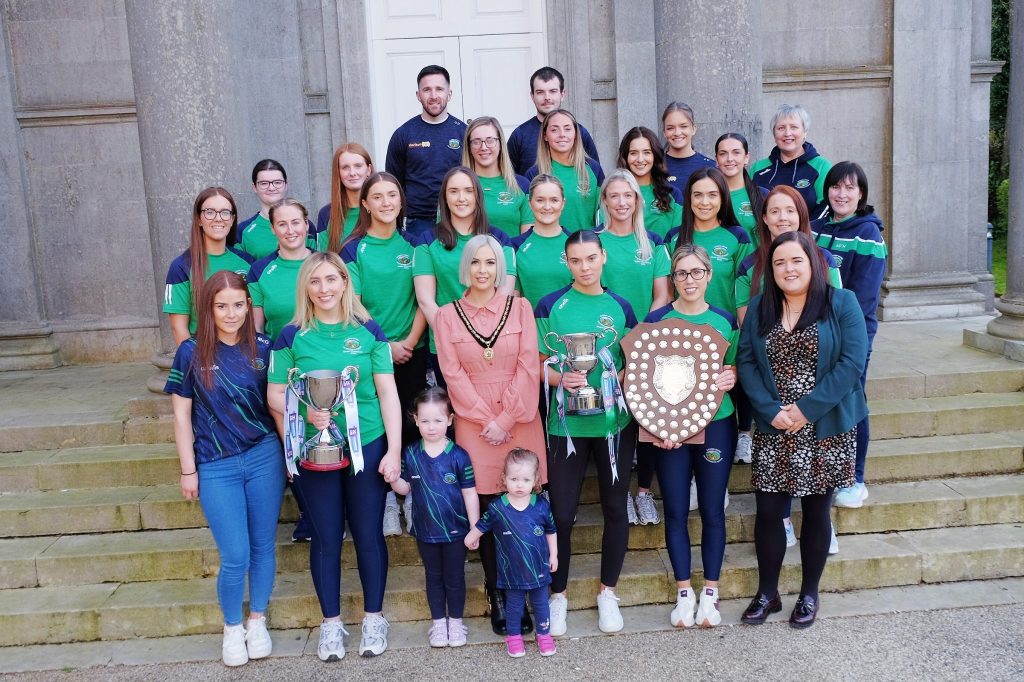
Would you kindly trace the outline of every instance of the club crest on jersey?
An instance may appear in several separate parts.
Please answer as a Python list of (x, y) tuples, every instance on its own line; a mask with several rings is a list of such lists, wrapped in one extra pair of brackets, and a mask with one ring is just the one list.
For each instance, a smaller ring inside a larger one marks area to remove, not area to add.
[(712, 251), (713, 255), (718, 258), (725, 258), (729, 256), (729, 251), (727, 246), (723, 245), (716, 245)]
[(532, 531), (534, 535), (539, 537), (543, 535), (544, 533), (543, 529), (539, 526), (534, 526), (533, 531)]
[(456, 483), (457, 479), (454, 473), (449, 472), (444, 474), (443, 481), (447, 484), (452, 484)]
[(615, 327), (613, 318), (609, 315), (601, 315), (598, 320), (599, 326), (606, 329), (612, 329)]
[(411, 267), (413, 263), (412, 258), (409, 254), (398, 254), (396, 257), (396, 263), (399, 268), (403, 269), (407, 269)]
[(358, 352), (361, 348), (361, 344), (359, 340), (355, 338), (349, 338), (344, 341), (343, 346), (344, 350), (351, 353)]
[(673, 175), (674, 176), (670, 176), (667, 178), (668, 182), (675, 182), (677, 179), (677, 177)]
[(513, 202), (513, 198), (511, 192), (506, 191), (498, 192), (497, 198), (499, 204), (504, 205), (508, 205)]
[(638, 264), (646, 264), (649, 260), (644, 260), (641, 250), (637, 249), (634, 255), (634, 262)]
[(453, 138), (448, 140), (448, 148), (455, 150), (460, 149), (460, 142), (457, 138)]
[(795, 187), (798, 189), (802, 189), (806, 188), (810, 186), (810, 181), (807, 179), (801, 179), (795, 183)]
[(251, 366), (258, 371), (263, 371), (266, 367), (266, 365), (262, 358), (256, 358), (251, 362)]
[(740, 206), (740, 211), (745, 214), (752, 214), (752, 207), (750, 201), (743, 201)]
[(241, 275), (244, 280), (248, 274), (248, 270), (236, 270), (235, 273)]
[(843, 262), (843, 258), (841, 255), (837, 255), (833, 254), (833, 258), (835, 265), (836, 269), (841, 267)]
[(704, 455), (705, 460), (710, 463), (719, 463), (722, 459), (722, 454), (720, 450), (715, 448), (706, 448)]
[(567, 265), (567, 257), (564, 251), (562, 251), (559, 255), (559, 260), (561, 264), (566, 265)]

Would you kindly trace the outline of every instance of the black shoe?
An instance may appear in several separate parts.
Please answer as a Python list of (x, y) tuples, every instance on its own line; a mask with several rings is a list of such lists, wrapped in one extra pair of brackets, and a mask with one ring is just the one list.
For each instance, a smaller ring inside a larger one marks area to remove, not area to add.
[(777, 593), (774, 597), (770, 598), (763, 594), (758, 593), (752, 600), (741, 616), (741, 621), (746, 624), (753, 625), (759, 625), (764, 623), (770, 614), (781, 612), (782, 607), (781, 598)]
[(504, 596), (502, 591), (495, 589), (487, 589), (487, 597), (492, 630), (496, 635), (507, 636)]
[(303, 514), (300, 512), (299, 518), (292, 533), (292, 542), (309, 542), (311, 539), (311, 532), (307, 522)]
[(809, 627), (814, 624), (818, 610), (818, 600), (814, 597), (801, 595), (798, 599), (795, 605), (789, 620), (791, 627), (798, 629), (804, 629)]
[(533, 632), (534, 628), (534, 624), (531, 616), (529, 612), (528, 604), (524, 604), (524, 609), (521, 624), (521, 634), (525, 635)]

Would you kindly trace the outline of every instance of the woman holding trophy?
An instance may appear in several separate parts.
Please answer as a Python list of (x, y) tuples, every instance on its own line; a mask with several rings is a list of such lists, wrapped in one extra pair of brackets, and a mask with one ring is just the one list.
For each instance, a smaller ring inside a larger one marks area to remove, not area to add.
[[(677, 585), (677, 604), (669, 617), (674, 627), (702, 626), (713, 627), (722, 622), (718, 607), (718, 587), (726, 540), (724, 502), (734, 452), (736, 433), (733, 404), (727, 392), (735, 385), (734, 360), (738, 338), (738, 326), (734, 315), (710, 304), (704, 298), (713, 275), (711, 260), (705, 248), (692, 244), (684, 244), (673, 253), (671, 275), (678, 297), (674, 302), (650, 313), (644, 322), (655, 322), (676, 317), (696, 325), (708, 325), (722, 335), (730, 345), (724, 356), (724, 367), (714, 382), (713, 389), (725, 391), (717, 411), (704, 430), (704, 443), (688, 444), (666, 440), (654, 443), (655, 463), (665, 508), (665, 530), (666, 544)], [(695, 479), (701, 519), (701, 553), (705, 583), (701, 593), (699, 607), (691, 582), (691, 547), (688, 524), (692, 478)]]
[[(317, 252), (306, 258), (298, 274), (295, 320), (280, 333), (272, 353), (268, 381), (268, 400), (286, 442), (286, 458), (304, 500), (311, 525), (310, 569), (323, 616), (318, 651), (321, 661), (338, 660), (344, 656), (343, 627), (340, 616), (340, 564), (342, 529), (347, 515), (354, 543), (366, 614), (362, 623), (361, 656), (376, 656), (387, 648), (388, 623), (381, 613), (387, 573), (388, 554), (381, 529), (388, 484), (399, 476), (402, 419), (388, 339), (354, 296), (349, 271), (337, 253)], [(294, 433), (305, 418), (305, 432)], [(306, 409), (307, 401), (317, 409)]]
[(567, 237), (565, 249), (567, 263), (574, 282), (541, 298), (535, 312), (546, 383), (556, 396), (548, 411), (548, 471), (550, 500), (557, 530), (559, 565), (551, 584), (551, 634), (557, 636), (566, 633), (567, 598), (565, 594), (571, 557), (571, 536), (588, 461), (593, 460), (597, 471), (604, 522), (601, 563), (601, 586), (597, 597), (600, 630), (613, 633), (622, 629), (623, 623), (614, 591), (626, 552), (629, 532), (626, 501), (637, 431), (627, 410), (620, 408), (618, 377), (623, 363), (618, 341), (637, 323), (631, 305), (624, 299), (602, 286), (602, 275), (607, 256), (599, 236), (591, 230), (581, 230)]
[[(502, 479), (507, 452), (513, 446), (544, 452), (543, 430), (538, 410), (539, 369), (536, 326), (529, 302), (524, 298), (500, 292), (506, 276), (505, 256), (499, 243), (491, 235), (476, 235), (465, 244), (459, 267), (459, 277), (466, 290), (461, 298), (440, 308), (435, 319), (435, 336), (441, 369), (449, 386), (458, 387), (449, 394), (457, 417), (455, 425), (456, 442), (468, 451), (472, 462), (481, 511), (503, 492)], [(503, 598), (497, 589), (498, 570), (493, 535), (488, 533), (481, 538), (480, 549), (493, 631), (505, 635)], [(545, 462), (541, 462), (538, 472), (539, 484), (547, 481)]]

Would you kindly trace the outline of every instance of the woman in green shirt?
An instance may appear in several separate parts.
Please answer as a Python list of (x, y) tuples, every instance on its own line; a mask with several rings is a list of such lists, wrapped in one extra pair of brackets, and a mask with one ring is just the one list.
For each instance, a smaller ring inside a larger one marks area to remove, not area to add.
[(482, 188), (484, 205), (491, 225), (504, 231), (511, 239), (527, 229), (533, 220), (527, 196), (529, 181), (513, 172), (500, 122), (489, 116), (481, 116), (472, 120), (466, 130), (463, 146), (462, 163), (477, 174)]
[(316, 250), (339, 252), (345, 239), (354, 229), (360, 210), (359, 195), (365, 181), (375, 171), (370, 154), (363, 146), (355, 142), (347, 142), (338, 146), (334, 153), (332, 164), (331, 201), (319, 211), (316, 228)]
[(269, 208), (288, 195), (288, 182), (284, 167), (274, 159), (263, 159), (253, 166), (251, 176), (253, 189), (260, 203), (260, 208), (258, 212), (238, 225), (237, 240), (236, 246), (251, 255), (255, 261), (275, 251), (277, 247), (277, 239), (273, 232), (269, 219)]
[(564, 246), (568, 232), (560, 224), (565, 201), (563, 187), (560, 181), (552, 175), (540, 174), (533, 178), (529, 188), (529, 200), (535, 223), (511, 242), (516, 253), (517, 287), (521, 294), (535, 307), (541, 297), (568, 284), (571, 280), (570, 272), (566, 266)]
[(639, 186), (643, 208), (644, 225), (647, 230), (656, 234), (663, 240), (671, 229), (680, 225), (682, 221), (683, 201), (682, 192), (668, 181), (668, 174), (665, 164), (665, 156), (654, 132), (647, 127), (639, 126), (631, 129), (624, 135), (619, 147), (617, 166), (621, 169), (628, 169), (636, 179)]
[(750, 157), (746, 138), (739, 133), (725, 133), (716, 140), (715, 150), (717, 167), (726, 178), (735, 215), (740, 224), (756, 242), (756, 216), (759, 215), (763, 198), (768, 192), (753, 183), (748, 171)]
[(253, 318), (257, 331), (266, 333), (273, 341), (294, 316), (296, 300), (296, 284), (300, 265), (312, 251), (306, 246), (308, 213), (304, 205), (294, 199), (282, 199), (270, 208), (268, 216), (273, 230), (278, 240), (278, 250), (255, 262), (250, 269), (247, 279), (253, 303)]

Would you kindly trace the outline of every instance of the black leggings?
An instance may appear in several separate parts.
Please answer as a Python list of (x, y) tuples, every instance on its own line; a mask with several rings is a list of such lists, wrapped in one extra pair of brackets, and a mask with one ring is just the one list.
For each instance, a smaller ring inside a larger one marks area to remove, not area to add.
[[(782, 523), (790, 497), (787, 493), (764, 492), (756, 491), (755, 545), (759, 575), (759, 593), (772, 597), (778, 593), (779, 578), (786, 549), (785, 531)], [(830, 512), (833, 490), (828, 488), (825, 493), (801, 497), (802, 525), (800, 536), (800, 549), (802, 568), (802, 579), (800, 594), (817, 598), (819, 582), (827, 560), (831, 534)]]
[[(492, 532), (487, 532), (481, 536), (478, 549), (480, 559), (484, 573), (485, 581), (485, 589), (489, 590), (496, 589), (497, 575), (496, 547)], [(490, 494), (478, 494), (479, 504), (479, 510), (481, 517), (486, 512), (492, 501), (499, 498), (502, 493)]]
[(628, 544), (629, 532), (626, 502), (637, 432), (635, 424), (631, 422), (620, 434), (620, 445), (616, 460), (618, 480), (613, 484), (607, 441), (600, 437), (573, 437), (576, 453), (567, 457), (567, 438), (551, 435), (548, 456), (548, 490), (557, 533), (558, 557), (558, 568), (552, 577), (551, 592), (556, 593), (564, 592), (567, 586), (571, 556), (571, 537), (589, 459), (593, 459), (597, 470), (601, 504), (604, 520), (601, 560), (601, 584), (614, 588), (620, 575)]
[(402, 443), (403, 450), (408, 445), (419, 440), (420, 436), (418, 429), (409, 414), (413, 398), (426, 387), (426, 372), (428, 365), (428, 349), (425, 345), (414, 350), (411, 357), (407, 362), (394, 365), (394, 376), (403, 416)]

